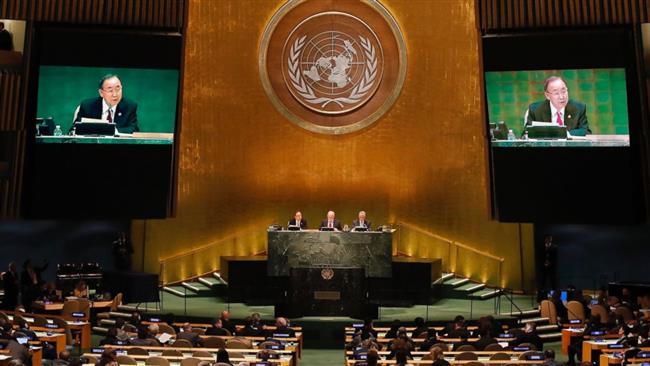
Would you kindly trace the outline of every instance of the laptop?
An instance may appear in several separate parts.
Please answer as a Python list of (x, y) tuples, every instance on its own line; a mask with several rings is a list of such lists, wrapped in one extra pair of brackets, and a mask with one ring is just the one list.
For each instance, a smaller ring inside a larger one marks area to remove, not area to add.
[(549, 122), (543, 122), (533, 121), (531, 125), (526, 125), (526, 130), (528, 133), (528, 138), (535, 139), (567, 139), (567, 129), (565, 125), (561, 126), (555, 123)]
[(116, 132), (116, 128), (114, 123), (98, 122), (76, 122), (74, 128), (75, 126), (75, 134), (82, 136), (114, 136)]

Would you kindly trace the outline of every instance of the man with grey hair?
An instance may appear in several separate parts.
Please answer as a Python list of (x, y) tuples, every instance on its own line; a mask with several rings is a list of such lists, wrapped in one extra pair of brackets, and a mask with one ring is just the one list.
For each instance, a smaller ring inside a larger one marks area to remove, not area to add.
[(333, 211), (328, 211), (327, 216), (327, 218), (321, 222), (320, 228), (322, 229), (324, 228), (333, 229), (336, 231), (341, 231), (342, 227), (340, 221), (335, 218), (335, 212)]
[(533, 103), (529, 106), (526, 125), (531, 125), (533, 121), (546, 122), (552, 122), (562, 126), (566, 126), (567, 131), (572, 135), (577, 136), (584, 136), (591, 133), (586, 113), (586, 105), (580, 102), (574, 100), (570, 100), (567, 86), (565, 81), (560, 76), (551, 76), (544, 81), (544, 93), (546, 100)]
[(83, 117), (103, 120), (110, 123), (114, 123), (118, 132), (123, 133), (139, 132), (137, 116), (137, 103), (129, 99), (123, 97), (123, 89), (120, 78), (114, 74), (108, 74), (99, 79), (98, 90), (99, 97), (87, 99), (81, 102), (74, 119), (75, 122), (80, 122)]
[(286, 337), (293, 338), (297, 335), (295, 335), (295, 331), (289, 327), (288, 326), (288, 321), (287, 319), (282, 317), (278, 317), (277, 319), (276, 317), (276, 329), (272, 331), (273, 337)]
[(360, 211), (358, 214), (358, 218), (357, 220), (353, 220), (353, 228), (364, 228), (369, 231), (370, 229), (371, 231), (371, 222), (367, 220), (365, 211)]

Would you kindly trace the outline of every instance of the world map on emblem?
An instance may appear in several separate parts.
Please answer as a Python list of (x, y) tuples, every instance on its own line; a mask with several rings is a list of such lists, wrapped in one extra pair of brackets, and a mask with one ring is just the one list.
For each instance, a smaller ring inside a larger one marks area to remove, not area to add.
[(360, 107), (371, 98), (381, 83), (383, 68), (383, 55), (380, 43), (371, 28), (359, 19), (351, 15), (337, 12), (325, 12), (306, 19), (295, 27), (286, 42), (282, 56), (284, 60), (283, 77), (286, 85), (294, 98), (304, 106), (320, 113), (333, 115), (347, 113)]

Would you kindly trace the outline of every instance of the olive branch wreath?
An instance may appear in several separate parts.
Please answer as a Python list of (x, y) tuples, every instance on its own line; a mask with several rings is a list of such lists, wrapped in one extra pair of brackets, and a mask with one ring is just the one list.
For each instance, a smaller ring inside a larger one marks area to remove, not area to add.
[(302, 71), (299, 67), (299, 59), (302, 49), (306, 42), (306, 36), (302, 36), (295, 41), (290, 50), (288, 60), (288, 70), (292, 85), (301, 97), (307, 102), (311, 104), (323, 104), (319, 107), (323, 108), (331, 103), (335, 103), (344, 108), (343, 103), (350, 104), (356, 103), (366, 95), (372, 87), (377, 76), (377, 61), (375, 48), (367, 38), (359, 36), (360, 42), (366, 57), (366, 67), (363, 78), (352, 90), (350, 94), (346, 97), (329, 98), (325, 97), (317, 97), (311, 87), (306, 83), (302, 77)]

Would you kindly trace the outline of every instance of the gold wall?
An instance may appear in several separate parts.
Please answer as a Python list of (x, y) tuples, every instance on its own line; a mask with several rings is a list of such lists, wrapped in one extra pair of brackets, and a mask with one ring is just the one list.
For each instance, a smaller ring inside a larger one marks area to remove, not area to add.
[[(134, 237), (144, 240), (144, 270), (158, 272), (160, 260), (194, 249), (218, 243), (199, 255), (188, 256), (183, 264), (167, 268), (166, 282), (218, 267), (218, 255), (247, 255), (265, 251), (265, 227), (274, 222), (285, 224), (296, 209), (300, 209), (312, 227), (316, 227), (328, 209), (336, 210), (338, 218), (350, 223), (359, 209), (365, 209), (374, 224), (403, 221), (437, 234), (504, 258), (502, 285), (517, 289), (530, 288), (533, 274), (532, 228), (526, 225), (502, 224), (490, 220), (487, 152), (481, 97), (479, 43), (474, 0), (382, 0), (402, 27), (408, 50), (408, 72), (401, 95), (391, 110), (371, 127), (350, 135), (328, 136), (311, 133), (290, 123), (273, 107), (263, 91), (257, 69), (258, 45), (266, 23), (283, 0), (194, 0), (190, 2), (186, 45), (182, 127), (178, 168), (178, 198), (176, 218), (134, 223)], [(431, 253), (427, 239), (414, 235), (410, 241), (403, 240), (397, 249), (408, 254), (426, 256)], [(466, 272), (486, 272), (479, 260), (462, 254), (455, 265)]]

